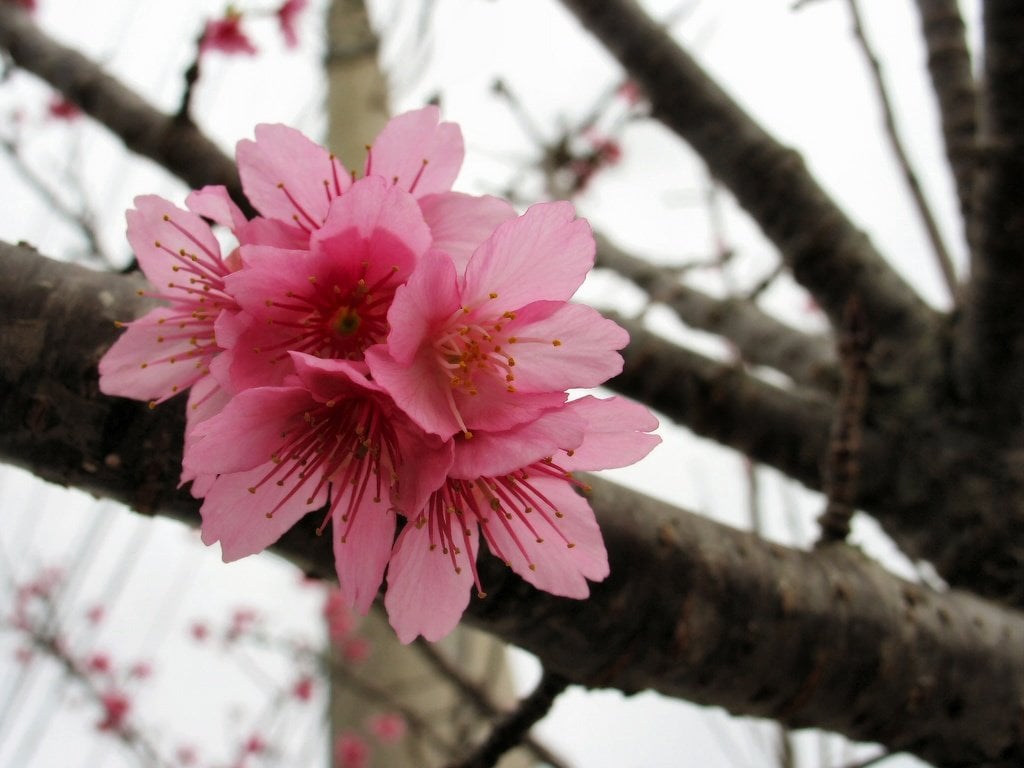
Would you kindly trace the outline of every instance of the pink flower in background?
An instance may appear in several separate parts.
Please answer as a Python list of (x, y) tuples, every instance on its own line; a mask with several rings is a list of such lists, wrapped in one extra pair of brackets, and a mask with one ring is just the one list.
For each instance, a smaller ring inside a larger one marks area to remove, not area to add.
[(370, 747), (362, 737), (353, 732), (347, 732), (340, 735), (335, 743), (334, 756), (335, 763), (342, 768), (365, 768), (369, 765)]
[(101, 694), (100, 703), (103, 708), (103, 718), (95, 725), (99, 731), (119, 731), (124, 729), (126, 720), (131, 708), (131, 700), (123, 693), (116, 690), (111, 690)]
[(373, 715), (367, 723), (368, 730), (381, 742), (385, 744), (391, 744), (396, 743), (404, 737), (407, 731), (407, 724), (405, 718), (400, 714), (393, 712), (386, 712)]
[(259, 51), (241, 28), (242, 14), (229, 6), (224, 17), (208, 21), (200, 40), (199, 47), (200, 54), (206, 53), (210, 51), (219, 51), (226, 54), (237, 54), (254, 55)]
[(308, 5), (308, 0), (286, 0), (278, 9), (276, 13), (281, 31), (284, 37), (286, 47), (293, 48), (297, 47), (299, 42), (296, 27), (297, 18)]
[(424, 430), (446, 438), (460, 432), (468, 438), (477, 430), (502, 430), (535, 419), (542, 411), (564, 403), (566, 388), (596, 386), (622, 370), (622, 359), (616, 351), (626, 345), (629, 335), (590, 307), (567, 303), (593, 265), (594, 243), (588, 224), (576, 218), (569, 203), (546, 203), (533, 206), (522, 216), (504, 223), (472, 254), (462, 275), (448, 256), (433, 253), (426, 257), (408, 283), (398, 290), (387, 318), (391, 327), (386, 346), (367, 351), (367, 362), (373, 376)]
[(48, 103), (47, 111), (50, 116), (59, 120), (70, 121), (80, 117), (82, 113), (81, 109), (75, 104), (69, 101), (59, 94), (55, 94)]

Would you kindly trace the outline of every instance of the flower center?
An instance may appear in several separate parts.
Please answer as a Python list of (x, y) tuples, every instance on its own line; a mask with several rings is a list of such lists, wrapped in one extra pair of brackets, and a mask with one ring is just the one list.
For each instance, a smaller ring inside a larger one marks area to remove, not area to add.
[(359, 314), (352, 306), (342, 306), (337, 309), (329, 322), (329, 325), (337, 336), (344, 338), (350, 336), (359, 330), (361, 322)]

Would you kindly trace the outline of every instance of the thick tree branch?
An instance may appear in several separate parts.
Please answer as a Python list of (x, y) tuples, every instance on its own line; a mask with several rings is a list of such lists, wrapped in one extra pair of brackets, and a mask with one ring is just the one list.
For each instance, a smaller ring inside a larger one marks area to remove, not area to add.
[(627, 253), (600, 234), (596, 234), (597, 246), (596, 266), (613, 270), (634, 283), (656, 301), (670, 307), (684, 323), (694, 328), (722, 335), (736, 347), (745, 362), (775, 369), (789, 376), (796, 384), (833, 393), (838, 387), (838, 371), (832, 343), (826, 336), (805, 333), (785, 324), (756, 307), (752, 302), (737, 298), (719, 299), (683, 284), (672, 271)]
[(932, 84), (938, 103), (947, 158), (952, 169), (965, 228), (971, 221), (973, 174), (975, 168), (976, 102), (975, 85), (967, 43), (965, 26), (957, 0), (915, 0), (921, 20), (923, 38), (928, 52), (928, 67)]
[(17, 65), (45, 80), (65, 97), (121, 138), (127, 148), (158, 163), (195, 188), (210, 184), (223, 184), (245, 211), (253, 212), (242, 194), (237, 170), (233, 162), (189, 120), (177, 120), (159, 111), (83, 55), (54, 41), (42, 32), (16, 3), (0, 1), (0, 48), (6, 50)]
[(989, 0), (984, 5), (985, 54), (984, 87), (979, 124), (981, 156), (975, 181), (974, 218), (971, 228), (973, 250), (968, 300), (957, 352), (960, 391), (969, 403), (982, 407), (990, 433), (1006, 438), (1019, 437), (1024, 425), (1024, 309), (1024, 188), (1020, 183), (1024, 175), (1024, 19), (1019, 2), (1012, 0)]
[(775, 141), (724, 92), (670, 36), (641, 10), (634, 0), (562, 0), (566, 4), (647, 93), (653, 115), (684, 139), (702, 156), (712, 174), (725, 184), (778, 248), (796, 278), (812, 293), (838, 328), (847, 298), (858, 293), (873, 323), (915, 357), (934, 351), (930, 337), (934, 316), (910, 287), (887, 265), (862, 232), (857, 229), (811, 177), (798, 154)]
[[(536, 653), (550, 670), (583, 684), (633, 691), (647, 688), (800, 727), (814, 725), (912, 752), (941, 766), (1020, 764), (1024, 757), (1018, 706), (1024, 695), (1024, 616), (961, 593), (938, 594), (901, 581), (844, 546), (806, 553), (777, 546), (593, 478), (592, 501), (605, 532), (614, 574), (585, 602), (540, 595), (491, 557), (481, 563), (489, 597), (472, 601), (468, 618), (479, 626)], [(95, 362), (117, 333), (111, 321), (132, 316), (141, 309), (135, 276), (115, 276), (53, 262), (21, 247), (0, 246), (6, 280), (0, 287), (0, 354), (6, 362), (0, 373), (0, 459), (27, 467), (43, 477), (127, 502), (143, 512), (172, 514), (196, 523), (198, 503), (177, 487), (184, 404), (171, 402), (152, 410), (140, 403), (98, 395)], [(314, 535), (315, 523), (295, 526), (278, 548), (310, 571), (329, 577), (334, 569), (328, 538)]]

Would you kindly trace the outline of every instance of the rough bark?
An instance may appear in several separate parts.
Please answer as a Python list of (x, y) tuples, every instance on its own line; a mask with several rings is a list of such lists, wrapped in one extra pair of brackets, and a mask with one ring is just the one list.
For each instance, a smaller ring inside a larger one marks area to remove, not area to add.
[(976, 90), (967, 43), (965, 26), (957, 0), (916, 0), (921, 23), (922, 35), (928, 54), (928, 71), (938, 104), (946, 153), (954, 178), (964, 225), (971, 221), (973, 177), (975, 167), (976, 103)]
[(983, 406), (985, 430), (1009, 443), (1024, 444), (1024, 402), (1020, 396), (1024, 389), (1024, 269), (1024, 189), (1019, 182), (1024, 176), (1024, 15), (1018, 2), (991, 0), (984, 4), (984, 85), (979, 122), (980, 161), (975, 179), (974, 218), (971, 228), (973, 245), (968, 301), (957, 350), (960, 393), (970, 405)]
[[(539, 594), (489, 556), (482, 563), (488, 598), (472, 601), (468, 618), (479, 627), (535, 652), (551, 670), (583, 685), (615, 687), (628, 692), (649, 688), (741, 713), (774, 718), (793, 727), (818, 726), (914, 753), (940, 766), (1018, 766), (1024, 758), (1018, 706), (1024, 698), (1024, 615), (959, 592), (941, 594), (901, 581), (844, 545), (807, 553), (775, 545), (593, 478), (592, 501), (605, 533), (614, 575), (594, 588), (590, 601), (571, 601)], [(109, 275), (53, 262), (16, 246), (0, 246), (7, 280), (0, 289), (0, 353), (5, 361), (0, 380), (0, 459), (22, 465), (45, 478), (125, 501), (146, 513), (172, 514), (197, 523), (197, 502), (176, 488), (184, 404), (172, 402), (152, 410), (139, 403), (98, 395), (95, 361), (116, 335), (113, 319), (130, 317), (143, 307), (134, 277)], [(279, 542), (279, 549), (312, 573), (334, 573), (329, 541), (314, 534), (315, 522), (298, 525)]]
[(607, 49), (643, 89), (651, 105), (651, 114), (697, 150), (713, 175), (726, 186), (777, 247), (796, 279), (812, 293), (837, 328), (848, 296), (858, 293), (874, 323), (909, 349), (922, 344), (921, 354), (933, 351), (928, 337), (935, 318), (912, 289), (894, 273), (866, 238), (811, 177), (798, 153), (775, 140), (714, 82), (686, 52), (632, 0), (563, 0), (564, 4)]

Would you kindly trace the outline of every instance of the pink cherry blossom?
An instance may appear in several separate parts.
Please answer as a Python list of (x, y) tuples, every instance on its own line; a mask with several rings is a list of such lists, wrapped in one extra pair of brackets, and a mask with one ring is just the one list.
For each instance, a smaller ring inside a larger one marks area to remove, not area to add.
[(375, 177), (357, 181), (345, 195), (334, 202), (322, 227), (312, 234), (308, 250), (288, 250), (250, 245), (241, 248), (245, 267), (227, 278), (227, 286), (253, 321), (238, 335), (230, 370), (233, 383), (240, 388), (277, 384), (291, 371), (289, 352), (305, 352), (319, 357), (362, 360), (365, 349), (384, 341), (388, 333), (387, 314), (397, 287), (406, 281), (431, 244), (430, 232), (413, 197)]
[(200, 55), (211, 51), (219, 51), (226, 54), (237, 54), (254, 55), (259, 51), (241, 28), (242, 14), (230, 7), (223, 18), (208, 21), (205, 28), (199, 44)]
[(368, 380), (356, 364), (339, 360), (323, 360), (292, 352), (298, 381), (288, 386), (250, 388), (236, 395), (221, 413), (196, 426), (197, 439), (184, 458), (185, 468), (218, 473), (201, 509), (204, 543), (220, 541), (226, 562), (265, 549), (307, 513), (330, 502), (321, 530), (332, 520), (335, 558), (341, 589), (349, 604), (365, 614), (381, 583), (394, 536), (397, 508), (418, 509), (442, 480), (451, 462), (451, 447), (418, 431), (375, 382)]
[(308, 0), (287, 0), (276, 10), (276, 15), (287, 47), (292, 48), (297, 47), (299, 42), (296, 27), (297, 18), (301, 12), (305, 9), (308, 4)]
[[(588, 581), (600, 581), (608, 575), (607, 555), (593, 512), (579, 491), (586, 488), (566, 470), (631, 464), (650, 451), (661, 439), (649, 433), (658, 423), (643, 407), (617, 398), (603, 400), (587, 397), (543, 414), (534, 421), (499, 433), (480, 433), (472, 440), (456, 439), (453, 465), (445, 482), (401, 532), (390, 561), (385, 606), (400, 641), (407, 643), (420, 634), (434, 642), (452, 631), (470, 601), (470, 589), (474, 584), (480, 597), (486, 596), (475, 564), (482, 537), (489, 550), (533, 586), (559, 596), (581, 599), (589, 595)], [(623, 452), (617, 448), (618, 439), (629, 447)]]
[(103, 709), (103, 716), (96, 726), (99, 731), (120, 731), (124, 729), (126, 720), (131, 708), (131, 701), (123, 692), (116, 690), (110, 690), (100, 695), (100, 703)]
[(366, 768), (369, 764), (370, 746), (361, 736), (353, 732), (346, 732), (341, 734), (335, 742), (334, 755), (334, 762), (341, 768)]
[[(221, 255), (220, 247), (208, 224), (196, 213), (183, 210), (157, 196), (143, 196), (135, 199), (136, 208), (127, 212), (128, 236), (141, 269), (155, 289), (144, 294), (167, 302), (167, 306), (155, 308), (138, 320), (121, 324), (127, 329), (100, 361), (100, 388), (104, 393), (149, 401), (154, 406), (187, 389), (209, 374), (212, 360), (221, 350), (215, 339), (215, 324), (224, 311), (237, 311), (239, 305), (225, 290), (224, 278), (232, 271)], [(213, 396), (216, 387), (205, 395)]]
[(575, 218), (572, 206), (566, 202), (534, 205), (525, 215), (501, 224), (473, 254), (461, 276), (451, 258), (433, 252), (423, 259), (408, 283), (397, 291), (388, 318), (391, 330), (385, 346), (367, 350), (367, 362), (373, 376), (424, 430), (446, 438), (459, 432), (470, 438), (475, 430), (502, 430), (535, 418), (541, 411), (564, 403), (567, 387), (594, 387), (621, 370), (622, 360), (616, 351), (627, 344), (627, 333), (589, 307), (567, 303), (593, 264), (594, 243), (588, 224)]
[(400, 741), (405, 735), (407, 731), (407, 724), (405, 719), (401, 714), (394, 712), (384, 712), (372, 716), (367, 723), (368, 729), (381, 743), (390, 744)]

